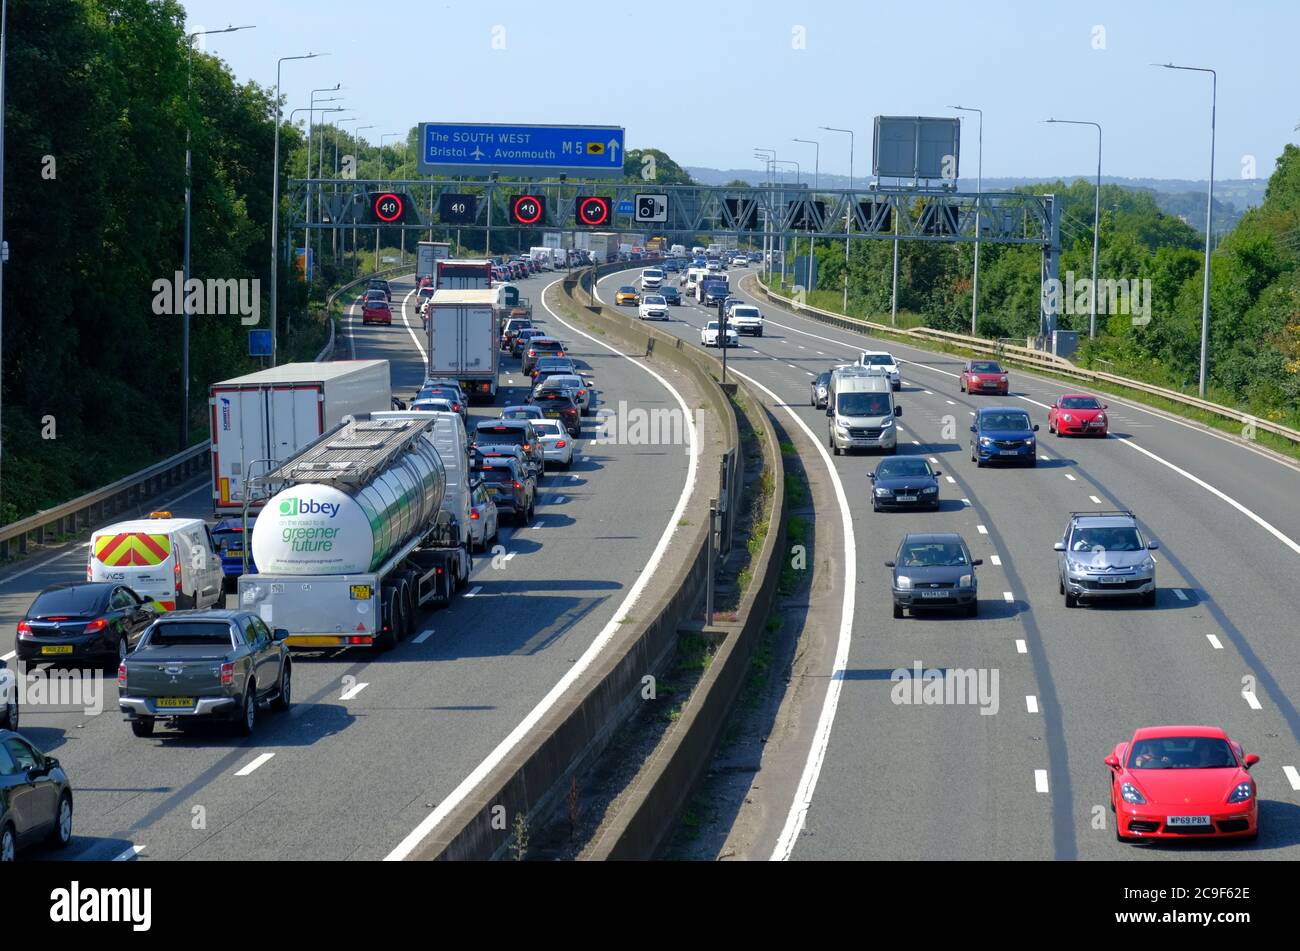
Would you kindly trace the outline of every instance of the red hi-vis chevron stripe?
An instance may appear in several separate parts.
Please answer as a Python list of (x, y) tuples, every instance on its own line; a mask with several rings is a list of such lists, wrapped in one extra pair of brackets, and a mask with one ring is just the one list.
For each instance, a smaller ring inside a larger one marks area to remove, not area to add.
[(110, 567), (147, 566), (160, 564), (170, 556), (170, 539), (164, 535), (133, 532), (101, 537), (95, 541), (95, 557), (103, 564)]

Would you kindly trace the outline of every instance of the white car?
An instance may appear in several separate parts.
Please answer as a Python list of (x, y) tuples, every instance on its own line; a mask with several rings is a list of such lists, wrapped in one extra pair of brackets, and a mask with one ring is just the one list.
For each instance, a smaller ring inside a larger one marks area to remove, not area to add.
[(484, 552), (492, 542), (497, 540), (499, 533), (499, 519), (497, 507), (490, 493), (488, 493), (482, 481), (478, 480), (472, 484), (471, 490), (470, 541), (472, 550)]
[(737, 255), (732, 258), (731, 263), (731, 267), (745, 267), (748, 265), (748, 261), (746, 257), (742, 255)]
[(652, 294), (642, 297), (639, 307), (639, 318), (643, 320), (648, 319), (656, 319), (669, 320), (669, 314), (667, 300), (661, 295)]
[[(715, 320), (710, 320), (701, 331), (701, 346), (712, 347), (719, 346), (719, 323)], [(734, 328), (728, 325), (725, 340), (721, 345), (735, 348), (739, 343), (738, 336)]]
[(533, 421), (533, 427), (543, 445), (544, 457), (548, 465), (555, 463), (569, 469), (572, 463), (574, 450), (574, 440), (566, 431), (560, 421), (552, 419)]
[(748, 334), (759, 337), (763, 337), (763, 317), (757, 306), (744, 304), (736, 304), (730, 310), (728, 321), (729, 328), (734, 328), (738, 334)]
[(881, 367), (888, 376), (893, 390), (898, 391), (901, 387), (901, 371), (893, 356), (887, 352), (879, 351), (864, 351), (859, 358), (858, 365), (872, 367)]

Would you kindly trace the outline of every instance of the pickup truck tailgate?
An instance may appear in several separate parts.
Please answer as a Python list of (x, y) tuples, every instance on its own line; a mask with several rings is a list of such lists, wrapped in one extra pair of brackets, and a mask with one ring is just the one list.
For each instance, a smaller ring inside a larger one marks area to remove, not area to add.
[(147, 649), (126, 659), (127, 681), (122, 693), (139, 692), (148, 696), (210, 697), (222, 695), (226, 692), (221, 683), (221, 666), (228, 658), (227, 652), (218, 648), (199, 648), (192, 646), (171, 646)]

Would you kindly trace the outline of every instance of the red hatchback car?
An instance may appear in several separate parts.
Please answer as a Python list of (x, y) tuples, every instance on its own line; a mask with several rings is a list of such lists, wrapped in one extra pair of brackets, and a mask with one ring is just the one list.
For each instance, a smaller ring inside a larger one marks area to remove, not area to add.
[(1106, 437), (1108, 430), (1107, 405), (1103, 404), (1095, 397), (1084, 394), (1064, 394), (1056, 399), (1048, 410), (1048, 422), (1049, 430), (1058, 436), (1069, 435), (1090, 435)]
[(372, 323), (379, 323), (391, 325), (392, 321), (391, 310), (387, 302), (380, 298), (368, 298), (363, 302), (362, 311), (363, 325), (368, 325)]
[(976, 393), (992, 393), (1007, 396), (1009, 387), (1009, 376), (996, 361), (973, 360), (967, 361), (960, 375), (959, 384), (961, 392)]
[(1116, 837), (1122, 842), (1148, 839), (1184, 839), (1202, 837), (1255, 839), (1258, 832), (1257, 789), (1247, 770), (1260, 761), (1258, 755), (1248, 754), (1220, 728), (1203, 726), (1164, 726), (1137, 729), (1131, 741), (1118, 744), (1104, 761), (1110, 772), (1110, 799), (1116, 815)]

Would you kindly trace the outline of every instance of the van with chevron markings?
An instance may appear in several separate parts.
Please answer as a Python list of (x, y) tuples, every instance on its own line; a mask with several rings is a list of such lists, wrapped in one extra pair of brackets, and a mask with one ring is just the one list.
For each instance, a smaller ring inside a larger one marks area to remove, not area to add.
[(173, 518), (169, 512), (153, 512), (149, 518), (120, 522), (95, 531), (90, 541), (86, 574), (86, 581), (123, 583), (164, 610), (200, 609), (224, 606), (224, 573), (220, 556), (205, 522), (199, 518)]

